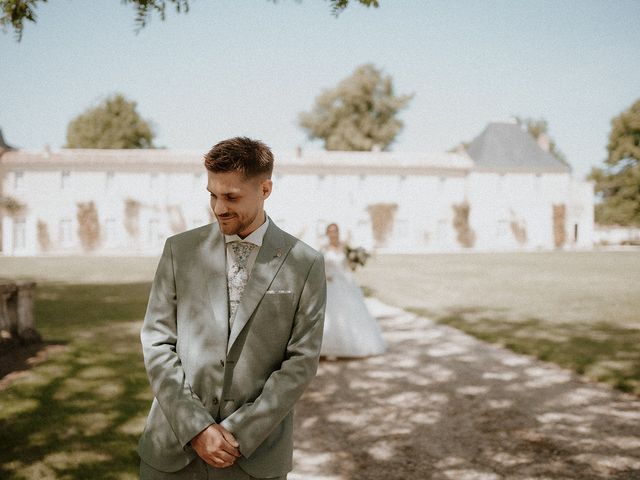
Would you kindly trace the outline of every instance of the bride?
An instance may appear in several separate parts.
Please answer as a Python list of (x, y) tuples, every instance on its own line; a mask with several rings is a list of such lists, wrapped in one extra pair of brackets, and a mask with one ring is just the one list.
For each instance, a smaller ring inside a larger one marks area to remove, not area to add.
[(332, 357), (362, 357), (381, 354), (385, 352), (386, 347), (379, 327), (375, 319), (367, 309), (361, 289), (351, 274), (345, 252), (345, 245), (339, 239), (339, 230), (337, 224), (332, 223), (327, 226), (326, 231), (329, 243), (320, 248), (325, 257), (325, 269), (327, 280), (327, 296), (324, 331), (321, 352), (321, 356)]

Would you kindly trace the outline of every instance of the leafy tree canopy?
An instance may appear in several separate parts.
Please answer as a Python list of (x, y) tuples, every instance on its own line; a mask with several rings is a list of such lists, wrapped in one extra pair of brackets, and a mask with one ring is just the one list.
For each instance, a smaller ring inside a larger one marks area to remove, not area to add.
[[(0, 19), (0, 25), (6, 30), (6, 26), (11, 26), (16, 34), (18, 42), (22, 37), (25, 21), (37, 22), (36, 9), (39, 4), (46, 3), (48, 0), (0, 0), (0, 8), (2, 12)], [(174, 7), (177, 13), (187, 13), (189, 9), (189, 0), (120, 0), (124, 5), (132, 4), (136, 11), (136, 22), (138, 26), (138, 31), (147, 24), (153, 13), (157, 13), (163, 21), (166, 16), (167, 7)], [(337, 15), (346, 8), (350, 2), (376, 8), (379, 6), (379, 0), (329, 0), (333, 14)], [(270, 0), (275, 3), (279, 0)]]
[(309, 139), (322, 139), (326, 150), (350, 150), (367, 151), (375, 148), (386, 149), (395, 139), (403, 127), (403, 122), (397, 118), (399, 111), (407, 107), (413, 95), (395, 95), (391, 76), (383, 76), (383, 72), (370, 63), (357, 67), (352, 75), (344, 79), (334, 88), (324, 90), (316, 99), (313, 109), (309, 112), (302, 112), (299, 116), (299, 125), (307, 132)]
[(67, 130), (67, 148), (129, 149), (140, 148), (153, 148), (152, 142), (154, 135), (149, 122), (143, 119), (136, 110), (136, 103), (128, 100), (121, 94), (115, 94), (97, 106), (90, 108), (72, 120), (69, 124)]
[(640, 98), (630, 108), (612, 119), (611, 124), (611, 130), (607, 147), (608, 154), (604, 168), (593, 167), (589, 178), (595, 182), (595, 190), (601, 201), (596, 205), (595, 212), (596, 222), (602, 224), (615, 224), (629, 226), (640, 226)]

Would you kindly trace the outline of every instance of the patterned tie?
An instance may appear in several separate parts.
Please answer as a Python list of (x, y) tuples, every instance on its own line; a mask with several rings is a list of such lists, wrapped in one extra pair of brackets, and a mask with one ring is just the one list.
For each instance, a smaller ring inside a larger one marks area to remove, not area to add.
[(256, 245), (246, 242), (235, 241), (231, 243), (231, 247), (235, 255), (235, 262), (231, 267), (228, 277), (228, 286), (230, 306), (229, 317), (229, 327), (232, 327), (236, 311), (241, 299), (242, 294), (248, 280), (248, 271), (247, 267), (248, 259), (253, 249)]

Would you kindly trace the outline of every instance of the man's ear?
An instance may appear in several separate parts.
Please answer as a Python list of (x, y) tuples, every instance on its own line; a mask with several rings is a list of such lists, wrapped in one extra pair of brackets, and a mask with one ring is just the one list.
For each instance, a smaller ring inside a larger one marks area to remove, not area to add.
[(269, 178), (262, 180), (261, 187), (262, 191), (263, 199), (265, 199), (269, 197), (272, 191), (273, 181)]

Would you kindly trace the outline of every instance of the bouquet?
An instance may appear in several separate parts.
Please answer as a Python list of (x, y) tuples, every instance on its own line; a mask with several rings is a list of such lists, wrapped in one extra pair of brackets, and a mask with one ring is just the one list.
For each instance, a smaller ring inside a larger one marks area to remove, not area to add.
[(371, 256), (364, 248), (360, 247), (353, 248), (348, 245), (345, 245), (345, 254), (348, 264), (352, 271), (355, 271), (358, 266), (364, 266), (367, 259)]

